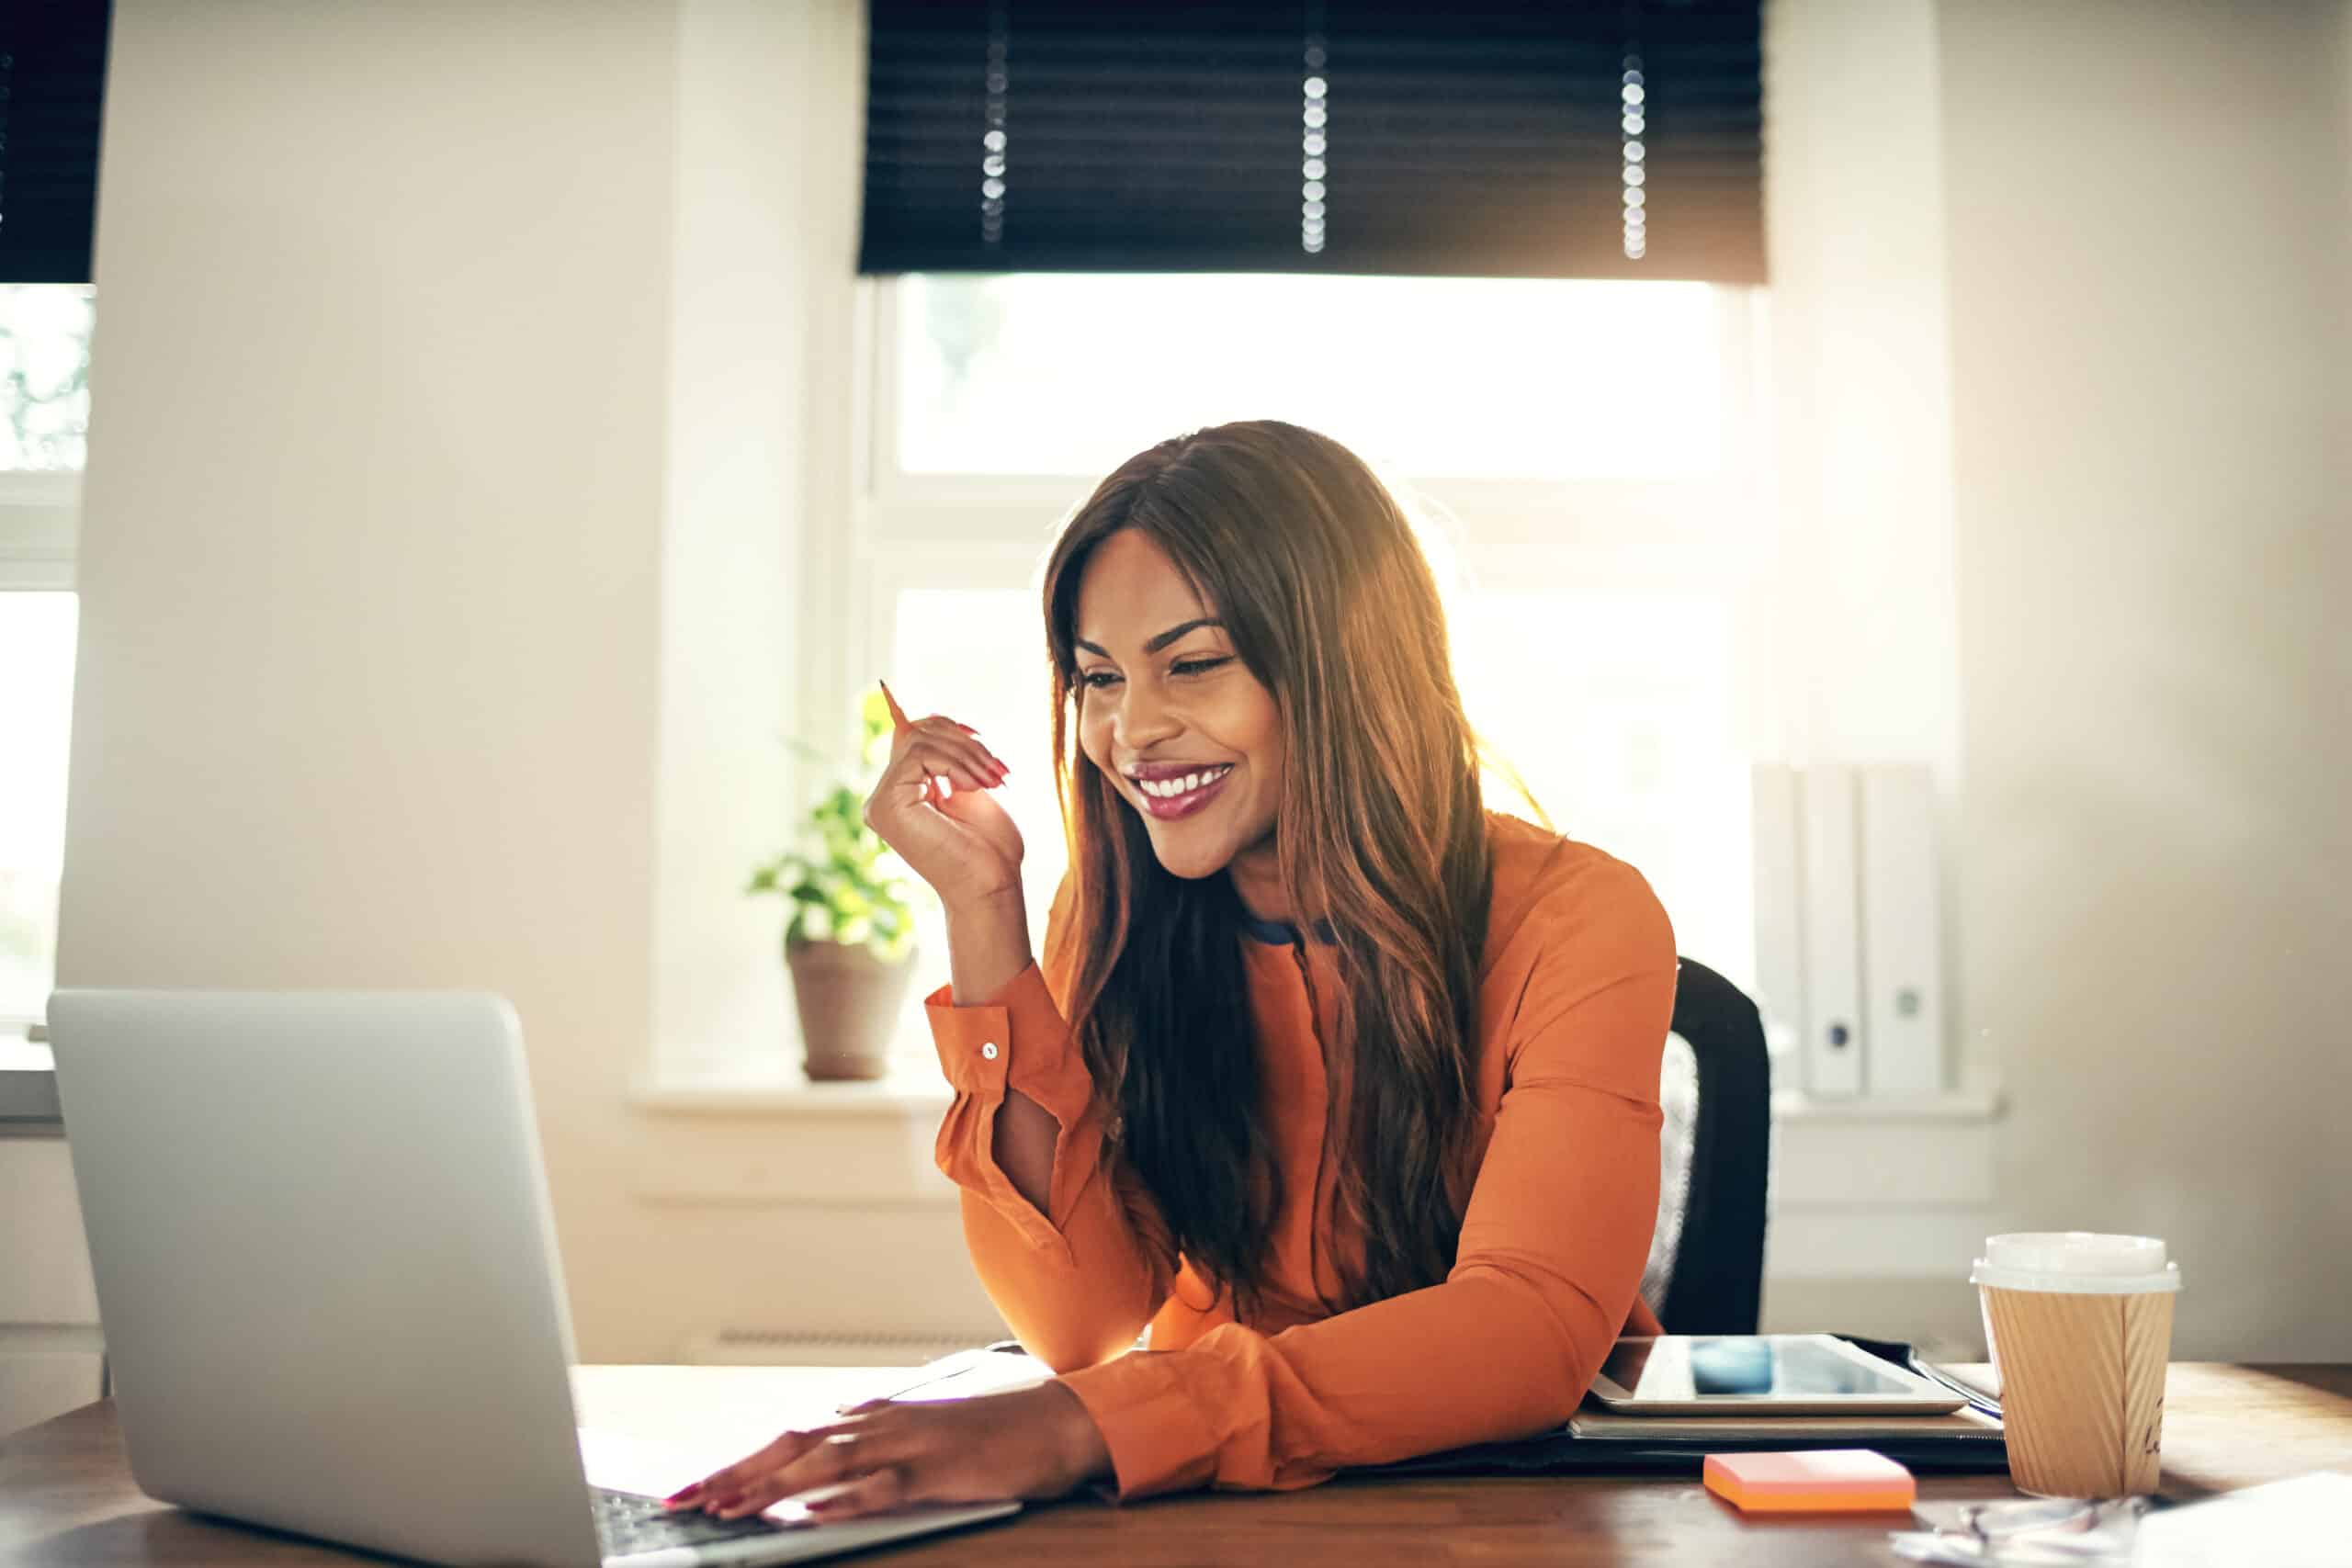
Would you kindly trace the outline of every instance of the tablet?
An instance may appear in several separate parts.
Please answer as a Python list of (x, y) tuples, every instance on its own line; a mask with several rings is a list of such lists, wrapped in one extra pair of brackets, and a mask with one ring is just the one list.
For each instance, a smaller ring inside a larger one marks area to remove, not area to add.
[(1627, 1414), (1692, 1415), (1778, 1415), (1948, 1414), (1966, 1403), (1958, 1395), (1903, 1368), (1871, 1356), (1828, 1334), (1731, 1337), (1671, 1336), (1620, 1338), (1592, 1383), (1591, 1393), (1606, 1409)]

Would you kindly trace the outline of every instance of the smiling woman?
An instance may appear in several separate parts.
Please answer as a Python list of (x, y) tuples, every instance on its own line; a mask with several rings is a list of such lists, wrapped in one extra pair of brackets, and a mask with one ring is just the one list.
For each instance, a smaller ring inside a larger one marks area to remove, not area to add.
[(1021, 887), (1023, 840), (995, 795), (1009, 773), (983, 738), (948, 716), (902, 721), (866, 818), (942, 898), (955, 977), (927, 1006), (954, 1100), (937, 1140), (939, 1165), (959, 1186), (975, 1269), (1021, 1342), (1062, 1375), (1046, 1387), (946, 1406), (869, 1407), (774, 1444), (683, 1494), (681, 1501), (739, 1515), (794, 1495), (828, 1517), (909, 1502), (1048, 1495), (1107, 1476), (1124, 1497), (1190, 1486), (1296, 1488), (1351, 1467), (1538, 1431), (1565, 1418), (1621, 1331), (1657, 1332), (1636, 1292), (1657, 1204), (1658, 1070), (1676, 976), (1673, 932), (1642, 876), (1600, 851), (1483, 808), (1477, 749), (1455, 687), (1436, 581), (1396, 500), (1346, 447), (1296, 425), (1250, 421), (1159, 443), (1106, 478), (1062, 529), (1043, 585), (1057, 787), (1071, 859), (1034, 963)]
[[(1075, 673), (1079, 740), (1087, 763), (1071, 779), (1077, 929), (1088, 934), (1070, 1004), (1094, 1078), (1125, 1101), (1125, 1149), (1206, 1279), (1250, 1302), (1264, 1287), (1262, 1258), (1282, 1194), (1252, 1179), (1268, 1139), (1250, 1095), (1217, 1092), (1257, 1076), (1233, 908), (1260, 922), (1288, 922), (1302, 911), (1351, 931), (1358, 952), (1340, 977), (1339, 1032), (1356, 1035), (1356, 1084), (1345, 1116), (1352, 1202), (1369, 1206), (1363, 1280), (1350, 1280), (1347, 1297), (1394, 1294), (1441, 1276), (1458, 1219), (1441, 1168), (1465, 1098), (1459, 1042), (1466, 1036), (1488, 861), (1473, 740), (1453, 683), (1435, 581), (1401, 509), (1369, 469), (1339, 444), (1293, 425), (1254, 421), (1154, 446), (1107, 479), (1065, 530), (1046, 569), (1046, 636), (1057, 670)], [(1216, 789), (1163, 803), (1135, 776), (1162, 759), (1181, 768), (1233, 761), (1235, 775)], [(1116, 645), (1125, 668), (1113, 663), (1087, 632)]]

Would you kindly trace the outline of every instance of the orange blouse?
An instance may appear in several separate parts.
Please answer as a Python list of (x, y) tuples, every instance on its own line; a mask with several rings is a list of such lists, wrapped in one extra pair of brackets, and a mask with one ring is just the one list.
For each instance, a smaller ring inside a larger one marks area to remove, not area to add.
[[(1360, 1246), (1335, 1208), (1336, 1151), (1324, 1147), (1327, 1099), (1345, 1089), (1343, 1053), (1326, 1062), (1340, 982), (1331, 945), (1242, 933), (1266, 1107), (1283, 1181), (1263, 1307), (1246, 1325), (1173, 1250), (1151, 1200), (1124, 1164), (1100, 1168), (1105, 1112), (1059, 1005), (1076, 968), (1066, 884), (1049, 917), (1045, 953), (989, 1005), (954, 1007), (948, 987), (926, 999), (944, 1069), (956, 1093), (936, 1142), (939, 1168), (960, 1186), (967, 1243), (982, 1283), (1023, 1345), (1062, 1375), (1102, 1429), (1123, 1498), (1208, 1484), (1237, 1489), (1303, 1488), (1347, 1468), (1544, 1431), (1566, 1420), (1619, 1334), (1659, 1331), (1638, 1292), (1659, 1200), (1659, 1072), (1675, 987), (1676, 948), (1667, 916), (1641, 874), (1602, 852), (1505, 815), (1488, 813), (1493, 891), (1479, 997), (1470, 1191), (1455, 1265), (1442, 1283), (1342, 1312), (1335, 1256)], [(1008, 1088), (1031, 1097), (1059, 1122), (1045, 1213), (1017, 1192), (992, 1157), (993, 1124)], [(1130, 1348), (1148, 1324), (1149, 1349)]]

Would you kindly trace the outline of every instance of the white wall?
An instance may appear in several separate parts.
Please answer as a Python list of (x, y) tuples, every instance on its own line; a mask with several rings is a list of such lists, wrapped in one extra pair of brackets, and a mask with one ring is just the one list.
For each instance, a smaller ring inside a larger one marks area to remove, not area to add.
[(1933, 0), (1787, 0), (1766, 9), (1766, 140), (1772, 414), (1782, 552), (1777, 591), (1793, 687), (1782, 703), (1792, 720), (1781, 751), (1792, 761), (1918, 761), (1931, 763), (1947, 792), (1955, 782), (1958, 737), (1951, 492), (1951, 468), (1942, 134)]
[(625, 1131), (615, 1090), (642, 1049), (651, 1015), (653, 809), (675, 16), (663, 6), (316, 7), (146, 2), (116, 10), (98, 216), (92, 426), (79, 558), (83, 607), (59, 967), (60, 983), (257, 987), (475, 986), (504, 991), (522, 1010), (582, 1339), (601, 1340), (600, 1265), (630, 1232), (612, 1179)]
[[(719, 1041), (793, 1053), (773, 954), (780, 911), (737, 896), (752, 853), (782, 842), (790, 658), (808, 270), (799, 199), (807, 158), (795, 131), (815, 42), (837, 51), (855, 7), (717, 0), (373, 6), (126, 0), (116, 11), (98, 223), (93, 423), (81, 542), (82, 632), (59, 970), (61, 985), (487, 987), (511, 996), (524, 1019), (581, 1350), (590, 1359), (666, 1359), (693, 1330), (723, 1321), (876, 1327), (896, 1311), (987, 1324), (947, 1207), (676, 1202), (658, 1173), (688, 1155), (724, 1161), (737, 1186), (820, 1137), (770, 1120), (653, 1120), (631, 1111), (629, 1089), (666, 1048), (684, 1060)], [(929, 1289), (909, 1288), (907, 1257), (950, 1259)]]
[(780, 907), (738, 897), (752, 864), (777, 849), (790, 771), (786, 737), (800, 728), (788, 682), (800, 620), (792, 609), (808, 457), (805, 294), (817, 260), (805, 246), (809, 161), (786, 155), (801, 140), (802, 95), (779, 89), (779, 77), (797, 68), (808, 9), (743, 0), (685, 0), (679, 12), (666, 430), (666, 525), (662, 531), (655, 1001), (655, 1047), (686, 1062), (767, 1043), (780, 1059), (792, 1043), (779, 955)]
[(2168, 1236), (2186, 1273), (2175, 1342), (2183, 1356), (2341, 1359), (2352, 1353), (2352, 979), (2346, 778), (2352, 768), (2344, 541), (2347, 288), (2344, 22), (2341, 6), (1967, 0), (1940, 7), (1957, 489), (1963, 741), (1964, 1010), (2000, 1062), (2015, 1109), (2002, 1133), (2001, 1190), (2013, 1224), (2134, 1230)]

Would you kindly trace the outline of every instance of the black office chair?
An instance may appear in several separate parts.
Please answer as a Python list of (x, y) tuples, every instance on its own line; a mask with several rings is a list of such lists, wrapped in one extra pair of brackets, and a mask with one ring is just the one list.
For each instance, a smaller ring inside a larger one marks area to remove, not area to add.
[(1769, 1171), (1770, 1067), (1759, 1010), (1736, 987), (1705, 965), (1682, 958), (1663, 1074), (1660, 1213), (1641, 1291), (1669, 1334), (1754, 1334), (1758, 1328)]

